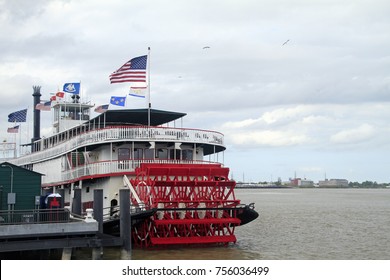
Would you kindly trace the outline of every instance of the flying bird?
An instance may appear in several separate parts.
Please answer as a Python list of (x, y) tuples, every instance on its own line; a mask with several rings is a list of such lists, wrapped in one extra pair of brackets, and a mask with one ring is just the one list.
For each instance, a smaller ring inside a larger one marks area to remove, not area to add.
[(202, 48), (204, 49), (209, 49), (210, 47), (209, 46), (205, 46), (205, 47)]
[(286, 45), (290, 40), (289, 38), (288, 40), (283, 43), (282, 46)]

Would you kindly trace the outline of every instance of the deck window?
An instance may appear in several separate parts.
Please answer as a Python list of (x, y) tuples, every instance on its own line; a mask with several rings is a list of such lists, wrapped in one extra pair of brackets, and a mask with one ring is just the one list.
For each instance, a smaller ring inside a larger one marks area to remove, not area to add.
[(135, 148), (134, 150), (134, 154), (133, 158), (136, 159), (143, 159), (143, 149), (139, 148)]
[(118, 159), (119, 161), (124, 160), (129, 160), (130, 158), (130, 149), (126, 148), (119, 148), (118, 151)]
[(126, 148), (119, 148), (118, 151), (118, 168), (121, 169), (127, 169), (129, 168), (129, 164), (128, 160), (130, 159), (130, 149)]
[(182, 159), (185, 160), (193, 160), (193, 150), (188, 149), (184, 149), (183, 151), (182, 149)]
[(161, 159), (168, 159), (168, 150), (166, 149), (157, 149), (156, 152), (156, 158)]
[(173, 159), (180, 160), (181, 150), (177, 149), (170, 149), (169, 151), (170, 153), (170, 157), (168, 158)]
[(145, 149), (145, 159), (154, 159), (154, 149)]

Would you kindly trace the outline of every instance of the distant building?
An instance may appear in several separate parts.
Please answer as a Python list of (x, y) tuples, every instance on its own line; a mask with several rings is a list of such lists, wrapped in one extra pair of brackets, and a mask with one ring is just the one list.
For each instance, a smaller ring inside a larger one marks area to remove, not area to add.
[(290, 184), (288, 184), (292, 186), (303, 187), (312, 187), (314, 186), (314, 182), (311, 180), (304, 179), (298, 178), (293, 178), (295, 179), (290, 179)]
[(348, 180), (344, 179), (326, 179), (322, 181), (319, 181), (319, 187), (348, 187)]

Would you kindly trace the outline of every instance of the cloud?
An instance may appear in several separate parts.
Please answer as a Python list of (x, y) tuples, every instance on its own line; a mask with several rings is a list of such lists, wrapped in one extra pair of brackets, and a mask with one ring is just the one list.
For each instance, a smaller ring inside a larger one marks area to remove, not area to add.
[[(234, 121), (229, 121), (222, 124), (222, 129), (225, 133), (226, 137), (233, 145), (242, 149), (251, 149), (265, 147), (275, 147), (298, 146), (308, 149), (316, 149), (326, 150), (339, 149), (347, 145), (348, 149), (353, 148), (348, 144), (357, 143), (367, 145), (371, 145), (376, 142), (377, 147), (387, 145), (382, 139), (386, 138), (390, 131), (385, 120), (385, 115), (390, 115), (390, 113), (383, 113), (390, 108), (390, 104), (376, 103), (370, 104), (341, 105), (325, 104), (311, 105), (281, 106), (278, 108), (263, 108), (262, 112), (258, 118), (250, 118)], [(375, 126), (369, 123), (361, 123), (362, 119), (375, 120)], [(255, 115), (252, 109), (247, 115)]]
[(363, 124), (358, 127), (349, 129), (346, 129), (335, 134), (331, 136), (330, 140), (334, 143), (341, 144), (349, 144), (362, 142), (370, 139), (376, 135), (376, 131), (374, 127), (371, 125), (367, 124)]
[[(280, 165), (274, 154), (278, 153), (287, 169), (280, 172), (292, 172), (298, 158), (302, 159), (302, 166), (319, 166), (325, 170), (327, 166), (335, 166), (346, 153), (351, 157), (365, 151), (367, 158), (374, 159), (381, 150), (389, 149), (390, 90), (389, 57), (390, 4), (385, 0), (359, 1), (300, 1), (274, 0), (216, 1), (168, 1), (152, 3), (145, 1), (105, 1), (44, 0), (22, 1), (0, 1), (0, 82), (2, 86), (0, 109), (0, 139), (12, 139), (6, 132), (8, 114), (19, 109), (32, 106), (32, 85), (42, 85), (42, 99), (46, 99), (66, 82), (81, 81), (84, 95), (97, 104), (106, 103), (110, 96), (126, 93), (128, 85), (109, 85), (108, 75), (129, 59), (147, 53), (147, 47), (151, 47), (151, 100), (153, 108), (179, 111), (189, 113), (183, 122), (185, 126), (216, 130), (224, 133), (229, 151), (235, 159), (244, 158), (243, 153), (247, 153), (252, 157), (241, 165), (249, 170), (252, 159), (265, 158), (268, 163), (264, 171)], [(369, 172), (385, 178), (387, 174), (383, 167), (373, 168)], [(129, 107), (146, 107), (146, 103), (129, 99)], [(45, 116), (42, 132), (50, 131), (50, 118)], [(352, 162), (343, 162), (358, 173), (361, 169)], [(281, 46), (289, 38), (289, 44)], [(210, 49), (202, 50), (206, 44)], [(273, 153), (267, 153), (269, 147)]]
[(300, 145), (305, 143), (310, 142), (310, 138), (307, 136), (295, 131), (291, 131), (266, 130), (260, 131), (248, 132), (244, 134), (235, 134), (231, 135), (231, 139), (232, 143), (241, 146), (251, 147), (256, 146), (283, 146)]

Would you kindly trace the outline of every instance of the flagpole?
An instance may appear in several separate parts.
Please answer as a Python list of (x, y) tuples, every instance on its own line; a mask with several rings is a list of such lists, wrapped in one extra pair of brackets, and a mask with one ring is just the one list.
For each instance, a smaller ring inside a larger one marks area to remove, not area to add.
[(151, 112), (151, 102), (150, 85), (150, 47), (148, 47), (148, 56), (147, 60), (148, 66), (147, 64), (148, 72), (148, 126), (150, 126)]
[[(18, 150), (19, 148), (17, 144), (17, 135), (15, 134), (14, 135), (15, 152), (15, 156), (16, 155), (18, 154)], [(18, 137), (21, 130), (21, 126), (19, 124), (18, 132)], [(17, 126), (16, 125), (16, 121), (15, 119), (13, 127)]]
[[(22, 127), (20, 123), (19, 125), (19, 129), (20, 127), (18, 135), (19, 137), (19, 145), (18, 152), (20, 157), (21, 155), (21, 141)], [(15, 142), (16, 144), (16, 139)]]
[(81, 94), (81, 80), (79, 80), (80, 87), (79, 88), (79, 92), (78, 97), (79, 95), (78, 103), (79, 101), (79, 114), (78, 112), (79, 124), (81, 125), (83, 120), (82, 119), (82, 110), (81, 101), (82, 103)]

